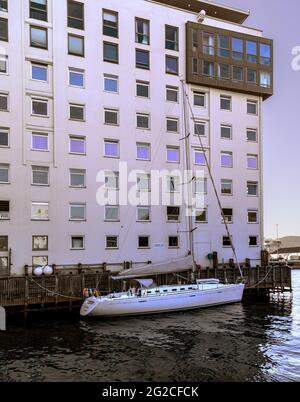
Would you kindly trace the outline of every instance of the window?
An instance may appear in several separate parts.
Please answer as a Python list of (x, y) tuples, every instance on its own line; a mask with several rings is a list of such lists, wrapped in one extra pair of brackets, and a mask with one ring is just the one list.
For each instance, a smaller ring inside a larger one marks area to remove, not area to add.
[(137, 128), (144, 129), (150, 129), (150, 115), (148, 114), (137, 113), (136, 116), (136, 120)]
[(149, 174), (137, 174), (137, 190), (140, 191), (151, 191), (151, 175)]
[(248, 223), (250, 223), (257, 224), (258, 222), (258, 211), (256, 210), (248, 210)]
[(149, 222), (150, 220), (150, 207), (138, 206), (137, 209), (137, 221), (140, 222)]
[(256, 155), (252, 155), (248, 154), (247, 157), (247, 167), (248, 169), (252, 169), (257, 170), (258, 168), (258, 156)]
[(197, 121), (198, 120), (194, 121), (194, 134), (198, 136), (205, 136), (206, 134), (206, 124), (205, 122)]
[(243, 61), (243, 54), (244, 50), (243, 47), (244, 47), (243, 43), (243, 39), (233, 37), (232, 40), (232, 57), (234, 60)]
[[(222, 211), (225, 218), (225, 222), (229, 224), (233, 223), (233, 210), (228, 208), (223, 208)], [(222, 215), (222, 223), (224, 223), (224, 219)]]
[(218, 74), (220, 79), (230, 79), (230, 66), (227, 64), (219, 64), (218, 69)]
[(49, 167), (37, 166), (32, 166), (32, 184), (35, 185), (49, 185)]
[(177, 27), (170, 26), (166, 25), (165, 30), (165, 48), (171, 50), (178, 51), (179, 48), (178, 43), (178, 36), (179, 31)]
[(232, 126), (226, 125), (221, 125), (221, 138), (224, 139), (232, 139)]
[(44, 49), (48, 49), (48, 36), (47, 29), (45, 28), (30, 26), (30, 46)]
[(150, 248), (150, 237), (148, 236), (138, 236), (138, 248), (144, 248), (142, 249), (149, 248)]
[(31, 206), (31, 219), (34, 220), (49, 220), (49, 203), (37, 203), (33, 202)]
[(85, 117), (85, 106), (83, 105), (69, 104), (69, 116), (70, 120), (84, 121)]
[(224, 195), (233, 195), (233, 181), (228, 179), (222, 179), (221, 182), (221, 194)]
[(267, 44), (260, 44), (260, 64), (265, 65), (271, 65), (271, 46)]
[(32, 237), (32, 251), (48, 251), (48, 236), (35, 235), (33, 236)]
[(206, 94), (202, 92), (198, 92), (194, 91), (193, 94), (194, 106), (205, 107)]
[(221, 167), (232, 168), (233, 166), (233, 156), (232, 152), (221, 152)]
[(207, 194), (207, 179), (205, 178), (197, 178), (195, 181), (195, 194)]
[(170, 194), (171, 193), (179, 192), (180, 181), (180, 177), (178, 176), (168, 176), (167, 179), (167, 190)]
[(225, 35), (219, 35), (218, 38), (218, 54), (220, 57), (224, 57), (229, 58), (230, 54), (230, 43), (229, 36)]
[(0, 0), (0, 11), (6, 11), (7, 13), (8, 9), (8, 0)]
[(135, 38), (136, 43), (144, 44), (145, 45), (149, 45), (150, 43), (150, 22), (147, 20), (136, 18), (135, 20), (136, 40)]
[(104, 91), (114, 93), (118, 93), (118, 76), (104, 74)]
[(137, 143), (137, 159), (140, 160), (150, 160), (151, 158), (151, 148), (150, 144), (142, 143)]
[(105, 188), (107, 189), (111, 189), (115, 190), (119, 189), (119, 172), (107, 171), (109, 172), (105, 172)]
[(267, 72), (260, 72), (260, 86), (270, 88), (271, 86), (271, 74)]
[(32, 80), (42, 81), (47, 82), (48, 78), (48, 67), (47, 65), (39, 64), (33, 64), (32, 62), (31, 67), (31, 76)]
[(85, 50), (84, 43), (84, 37), (71, 34), (68, 34), (68, 53), (71, 55), (84, 57)]
[(120, 62), (119, 61), (119, 55), (118, 44), (117, 44), (105, 42), (103, 44), (103, 60), (107, 62), (116, 63)]
[(84, 250), (85, 246), (85, 240), (84, 236), (71, 236), (71, 250)]
[(168, 239), (168, 247), (171, 248), (179, 248), (179, 236), (169, 236)]
[(244, 79), (244, 71), (242, 67), (234, 66), (232, 67), (233, 71), (232, 72), (233, 76), (233, 80), (236, 81), (243, 81)]
[(247, 41), (246, 44), (247, 57), (247, 61), (250, 62), (257, 63), (257, 43), (252, 41)]
[(49, 143), (48, 134), (38, 133), (32, 133), (31, 142), (31, 146), (32, 150), (37, 151), (48, 151), (49, 149)]
[(78, 203), (72, 203), (69, 205), (70, 215), (70, 220), (81, 221), (85, 220), (86, 218), (86, 205), (84, 204)]
[(257, 115), (257, 101), (249, 101), (251, 100), (247, 101), (247, 113), (250, 114)]
[(0, 148), (4, 147), (8, 147), (9, 145), (9, 131), (8, 129), (0, 128)]
[(195, 149), (194, 150), (194, 164), (198, 165), (202, 165), (202, 166), (206, 165), (205, 152), (201, 150)]
[(258, 138), (257, 137), (257, 130), (255, 129), (247, 129), (247, 141), (252, 142), (257, 142)]
[(47, 0), (32, 0), (34, 1), (30, 1), (30, 18), (36, 19), (38, 20), (47, 21)]
[(257, 84), (257, 71), (252, 69), (249, 69), (248, 67), (247, 72), (247, 82), (250, 83)]
[(0, 275), (3, 275), (8, 276), (9, 274), (9, 261), (8, 257), (0, 257)]
[[(1, 199), (0, 204), (0, 220), (6, 220), (10, 219), (10, 202), (8, 201), (2, 201)], [(0, 164), (0, 168), (1, 170), (1, 166)]]
[(32, 115), (41, 116), (48, 116), (48, 100), (42, 99), (32, 98)]
[(206, 223), (208, 222), (207, 215), (207, 209), (198, 209), (200, 210), (196, 210), (195, 215), (195, 222), (198, 223)]
[(83, 137), (70, 136), (69, 141), (70, 153), (75, 154), (84, 155), (86, 151), (85, 148), (86, 148), (85, 143), (85, 138)]
[(84, 3), (76, 1), (70, 0), (68, 0), (68, 27), (73, 28), (75, 28), (83, 30), (84, 28)]
[(166, 128), (167, 132), (173, 132), (178, 133), (179, 129), (179, 119), (177, 118), (171, 118), (167, 117), (166, 120)]
[(214, 62), (204, 60), (203, 63), (203, 75), (210, 76), (210, 77), (214, 77), (215, 73), (215, 67)]
[(145, 98), (149, 98), (150, 83), (148, 82), (140, 81), (136, 81), (136, 96)]
[(198, 74), (198, 60), (197, 58), (193, 58), (192, 61), (192, 74)]
[(215, 53), (215, 38), (214, 34), (207, 33), (203, 32), (203, 40), (202, 38), (203, 46), (203, 53), (205, 54), (212, 55), (212, 57)]
[(179, 71), (178, 62), (178, 58), (176, 57), (166, 55), (166, 73), (171, 74), (178, 75)]
[(198, 31), (194, 29), (192, 29), (192, 43), (193, 51), (197, 51), (199, 42), (198, 37)]
[(258, 196), (258, 183), (256, 182), (247, 182), (247, 195), (250, 196)]
[(169, 103), (170, 102), (178, 103), (179, 92), (179, 88), (177, 87), (167, 86), (166, 89), (166, 99)]
[(220, 99), (220, 106), (221, 110), (226, 110), (231, 111), (232, 103), (232, 98), (228, 96), (221, 96)]
[(118, 249), (118, 236), (106, 236), (106, 248), (109, 249)]
[(138, 49), (136, 49), (136, 68), (148, 69), (149, 71), (150, 67), (150, 55), (149, 51)]
[(8, 251), (8, 236), (2, 236), (1, 234), (0, 239), (0, 252), (3, 252)]
[(258, 236), (249, 236), (249, 247), (257, 247), (258, 245)]
[(225, 248), (231, 247), (231, 241), (230, 237), (226, 236), (223, 236), (222, 244), (224, 248), (227, 247)]
[(119, 123), (119, 111), (116, 109), (109, 109), (105, 108), (104, 111), (104, 124), (109, 125), (118, 125)]
[(105, 207), (105, 221), (119, 221), (119, 206), (115, 206), (107, 205)]
[(8, 20), (4, 18), (0, 18), (0, 40), (8, 42)]
[(118, 13), (110, 10), (103, 10), (103, 35), (109, 36), (113, 37), (118, 38)]
[(180, 214), (180, 207), (174, 206), (168, 206), (167, 209), (167, 218), (168, 222), (179, 222)]
[(86, 170), (78, 169), (70, 169), (70, 186), (72, 187), (81, 188), (85, 188), (86, 184)]
[(104, 156), (107, 157), (119, 158), (120, 154), (119, 147), (119, 141), (117, 140), (104, 140)]
[(33, 256), (32, 259), (32, 267), (34, 268), (40, 266), (38, 267), (42, 267), (48, 265), (48, 256)]
[(84, 70), (69, 68), (69, 85), (72, 86), (82, 88), (84, 88), (84, 74), (85, 74)]
[(167, 146), (167, 162), (179, 163), (180, 161), (180, 151), (179, 147), (173, 147)]
[(7, 74), (8, 72), (8, 56), (6, 55), (0, 54), (0, 73), (3, 74)]
[(0, 184), (3, 183), (9, 183), (9, 165), (7, 164), (0, 164)]

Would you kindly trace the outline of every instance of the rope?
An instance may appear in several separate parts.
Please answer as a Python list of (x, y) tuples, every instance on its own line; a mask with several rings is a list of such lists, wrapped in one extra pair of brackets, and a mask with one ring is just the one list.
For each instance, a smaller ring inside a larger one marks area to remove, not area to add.
[[(234, 244), (229, 229), (224, 212), (223, 211), (221, 203), (216, 186), (212, 173), (210, 164), (207, 157), (199, 131), (197, 126), (197, 136), (199, 140), (201, 148), (201, 150), (203, 153), (208, 171), (212, 184), (220, 210), (225, 226), (228, 237), (230, 241), (231, 246), (237, 265), (242, 279), (243, 277), (243, 273), (241, 269)], [(184, 81), (182, 79), (182, 86), (192, 117), (194, 124), (196, 120), (190, 101), (184, 85)]]
[(266, 280), (269, 274), (273, 269), (275, 267), (271, 266), (270, 267), (270, 268), (265, 276), (262, 280), (251, 286), (247, 287), (247, 289), (250, 289), (258, 287), (260, 284)]
[(78, 300), (84, 300), (81, 298), (77, 297), (73, 297), (57, 293), (44, 287), (35, 281), (31, 278), (29, 277), (25, 277), (25, 279), (30, 281), (35, 284), (42, 289), (56, 296), (62, 297), (67, 299)]

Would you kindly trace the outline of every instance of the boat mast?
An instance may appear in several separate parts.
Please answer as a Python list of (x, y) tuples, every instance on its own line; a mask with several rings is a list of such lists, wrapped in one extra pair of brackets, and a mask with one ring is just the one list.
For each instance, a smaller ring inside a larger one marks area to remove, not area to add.
[[(243, 278), (243, 274), (237, 255), (236, 251), (229, 228), (228, 224), (227, 224), (225, 215), (223, 211), (220, 199), (212, 173), (210, 164), (206, 154), (200, 134), (197, 128), (197, 135), (205, 160), (206, 165), (214, 191), (225, 227), (236, 262), (238, 268), (242, 279)], [(194, 123), (196, 121), (190, 101), (187, 93), (185, 88), (186, 88), (184, 80), (182, 80), (182, 85), (184, 101), (183, 100), (185, 119), (185, 127), (187, 122), (186, 118), (187, 114), (186, 109), (186, 103), (188, 104), (191, 115)], [(192, 218), (191, 215), (189, 220), (190, 224), (190, 238), (192, 242), (192, 250), (193, 248), (193, 235), (194, 229), (192, 229)], [(186, 134), (186, 151), (189, 154), (189, 139), (190, 134)], [(190, 155), (187, 156), (187, 160), (190, 161)], [(190, 186), (188, 186), (188, 187), (190, 191)]]
[(191, 172), (190, 141), (190, 132), (189, 115), (186, 102), (185, 89), (185, 85), (183, 80), (181, 80), (182, 87), (183, 105), (184, 127), (184, 131), (185, 135), (183, 139), (185, 144), (186, 164), (186, 170), (187, 174), (186, 174), (184, 179), (187, 180), (186, 187), (187, 185), (188, 211), (187, 218), (188, 224), (188, 228), (189, 242), (190, 252), (192, 256), (194, 264), (193, 265), (193, 274), (196, 269), (196, 264), (194, 254), (194, 233), (193, 229), (192, 208), (192, 184), (193, 180), (192, 175), (190, 178), (189, 172)]

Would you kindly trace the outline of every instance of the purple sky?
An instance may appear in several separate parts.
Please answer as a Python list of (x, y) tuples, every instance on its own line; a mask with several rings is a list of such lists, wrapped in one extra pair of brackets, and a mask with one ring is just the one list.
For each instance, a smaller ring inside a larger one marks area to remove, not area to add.
[(264, 167), (265, 225), (265, 236), (276, 238), (276, 224), (279, 224), (279, 237), (290, 235), (300, 235), (300, 100), (300, 71), (294, 71), (291, 66), (292, 60), (296, 56), (292, 56), (292, 49), (296, 46), (300, 46), (300, 0), (219, 0), (215, 2), (246, 10), (250, 9), (251, 15), (243, 25), (262, 29), (265, 36), (274, 40), (275, 68), (274, 96), (264, 102)]

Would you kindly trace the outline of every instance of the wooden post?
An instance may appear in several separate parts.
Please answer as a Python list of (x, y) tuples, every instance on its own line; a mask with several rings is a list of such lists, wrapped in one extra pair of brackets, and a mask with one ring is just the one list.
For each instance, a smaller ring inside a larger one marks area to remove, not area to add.
[(29, 290), (28, 275), (26, 275), (24, 281), (25, 279), (24, 287), (25, 285), (24, 292), (24, 320), (28, 319), (27, 318), (27, 311), (29, 295)]
[(59, 274), (55, 273), (55, 294), (56, 292), (55, 299), (55, 308), (56, 312), (58, 308), (58, 295), (57, 295), (59, 292), (59, 280), (58, 275)]

